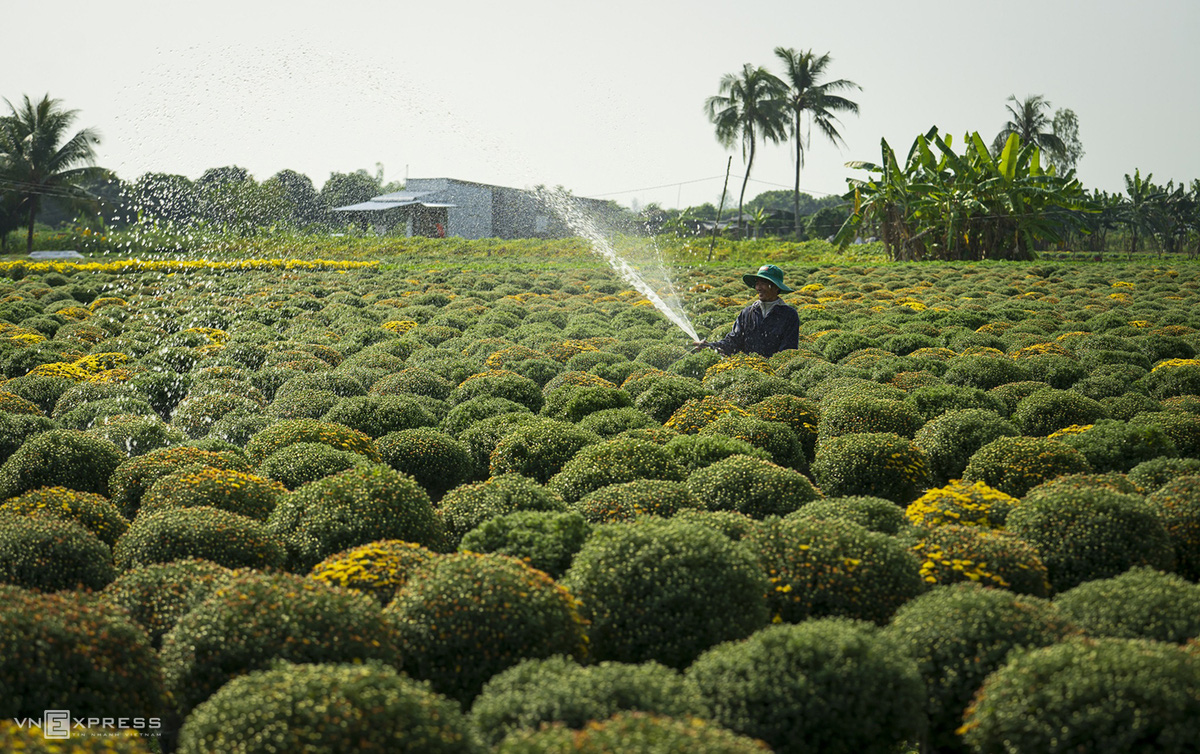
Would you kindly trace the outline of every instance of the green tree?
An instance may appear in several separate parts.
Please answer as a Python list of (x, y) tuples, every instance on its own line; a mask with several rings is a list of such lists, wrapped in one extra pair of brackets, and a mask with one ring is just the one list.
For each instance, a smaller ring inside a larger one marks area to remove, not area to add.
[[(5, 100), (12, 114), (0, 118), (0, 194), (17, 196), (16, 210), (27, 224), (27, 252), (32, 251), (34, 225), (44, 197), (54, 196), (78, 209), (95, 207), (95, 197), (82, 186), (85, 181), (102, 179), (108, 175), (106, 170), (95, 166), (95, 147), (99, 142), (99, 135), (94, 129), (85, 128), (67, 137), (79, 111), (61, 109), (60, 101), (46, 96), (36, 104), (25, 95), (20, 108)], [(11, 204), (10, 198), (0, 203)]]
[(746, 167), (738, 203), (738, 236), (742, 233), (743, 209), (746, 187), (750, 176), (759, 137), (776, 144), (787, 136), (786, 105), (786, 84), (764, 68), (746, 63), (740, 74), (734, 73), (723, 75), (718, 88), (719, 94), (708, 98), (705, 104), (705, 111), (710, 121), (715, 125), (717, 140), (727, 149), (740, 142)]
[(1156, 225), (1156, 214), (1159, 210), (1159, 206), (1164, 197), (1164, 193), (1161, 187), (1155, 185), (1152, 181), (1153, 173), (1148, 174), (1143, 180), (1139, 169), (1135, 169), (1135, 174), (1131, 177), (1128, 173), (1124, 176), (1127, 198), (1123, 205), (1122, 221), (1130, 229), (1130, 256), (1138, 252), (1140, 235), (1153, 235)]
[(326, 214), (314, 185), (308, 176), (293, 170), (282, 170), (266, 181), (267, 184), (278, 184), (290, 208), (290, 220), (294, 225), (303, 226), (324, 221)]
[(998, 155), (1004, 148), (1010, 135), (1015, 133), (1019, 136), (1022, 144), (1033, 144), (1050, 155), (1066, 153), (1066, 146), (1054, 130), (1053, 118), (1050, 114), (1051, 103), (1041, 95), (1031, 95), (1022, 100), (1013, 95), (1008, 98), (1010, 104), (1006, 106), (1011, 119), (1007, 121), (993, 141), (993, 152)]
[(333, 172), (322, 188), (319, 195), (321, 204), (328, 210), (341, 206), (346, 206), (365, 201), (382, 193), (382, 188), (377, 178), (371, 175), (364, 169), (360, 169), (352, 173), (343, 173)]
[[(848, 112), (858, 114), (859, 105), (836, 92), (862, 88), (854, 82), (844, 79), (822, 82), (831, 61), (830, 54), (816, 55), (810, 50), (799, 52), (791, 48), (777, 47), (774, 52), (784, 65), (783, 80), (787, 86), (786, 109), (792, 118), (788, 128), (795, 147), (795, 179), (793, 195), (794, 230), (797, 238), (801, 238), (800, 201), (800, 175), (804, 162), (805, 150), (811, 145), (811, 129), (814, 124), (833, 144), (844, 143), (837, 127), (836, 113)], [(805, 118), (809, 121), (807, 132), (803, 127)]]
[(183, 224), (189, 223), (196, 217), (198, 210), (198, 201), (197, 188), (193, 182), (183, 175), (148, 172), (139, 177), (130, 188), (130, 200), (135, 211), (143, 218)]
[(1062, 108), (1055, 111), (1052, 123), (1052, 131), (1062, 144), (1062, 149), (1049, 152), (1050, 160), (1058, 172), (1063, 172), (1076, 168), (1084, 152), (1079, 136), (1079, 126), (1077, 116), (1071, 109)]

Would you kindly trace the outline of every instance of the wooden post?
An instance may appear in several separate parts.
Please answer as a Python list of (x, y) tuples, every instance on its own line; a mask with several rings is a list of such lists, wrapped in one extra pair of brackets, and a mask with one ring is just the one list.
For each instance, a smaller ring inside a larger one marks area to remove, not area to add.
[(727, 170), (720, 204), (710, 243), (710, 247), (706, 261), (710, 263), (714, 251), (716, 235), (725, 200), (732, 161), (732, 155), (728, 158), (727, 165)]

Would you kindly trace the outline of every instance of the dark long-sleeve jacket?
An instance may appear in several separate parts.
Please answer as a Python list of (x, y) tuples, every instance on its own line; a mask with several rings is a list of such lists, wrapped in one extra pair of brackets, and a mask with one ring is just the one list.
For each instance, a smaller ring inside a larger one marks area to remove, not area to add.
[(760, 301), (756, 300), (740, 312), (729, 335), (712, 345), (723, 354), (742, 352), (770, 356), (780, 351), (798, 348), (799, 317), (795, 309), (781, 301), (772, 308), (769, 315), (764, 317)]

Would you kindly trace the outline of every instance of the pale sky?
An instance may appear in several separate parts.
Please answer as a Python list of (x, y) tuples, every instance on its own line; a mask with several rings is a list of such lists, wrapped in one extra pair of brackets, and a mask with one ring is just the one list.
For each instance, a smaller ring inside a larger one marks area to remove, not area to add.
[[(861, 115), (842, 117), (843, 147), (814, 136), (801, 179), (801, 189), (817, 195), (846, 191), (847, 160), (877, 160), (882, 137), (903, 157), (914, 138), (935, 124), (956, 140), (976, 129), (989, 141), (1007, 120), (1006, 97), (1038, 94), (1078, 115), (1084, 149), (1078, 175), (1086, 187), (1119, 192), (1135, 167), (1162, 183), (1200, 178), (1200, 3), (1195, 0), (1010, 0), (1006, 2), (861, 0), (853, 3), (802, 0), (674, 1), (407, 0), (154, 2), (130, 0), (36, 2), (0, 0), (0, 95), (13, 102), (49, 93), (102, 133), (98, 162), (130, 181), (148, 170), (198, 177), (206, 168), (237, 164), (262, 181), (285, 167), (307, 174), (319, 190), (330, 173), (385, 166), (385, 179), (444, 177), (518, 187), (561, 185), (582, 196), (679, 207), (719, 201), (727, 157), (702, 109), (723, 76), (751, 63), (781, 72), (773, 51), (776, 45), (832, 54), (831, 77), (857, 81)], [(757, 155), (746, 196), (793, 186), (791, 148), (767, 145)], [(735, 204), (744, 166), (740, 149), (734, 154), (729, 203)]]

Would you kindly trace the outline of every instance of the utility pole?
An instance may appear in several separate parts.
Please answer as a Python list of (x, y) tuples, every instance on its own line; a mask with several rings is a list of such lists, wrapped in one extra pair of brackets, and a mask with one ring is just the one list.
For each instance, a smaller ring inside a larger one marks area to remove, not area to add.
[(714, 251), (716, 235), (720, 220), (726, 195), (732, 160), (732, 155), (728, 158), (727, 165), (727, 169), (721, 198), (717, 216), (713, 229), (707, 260), (705, 261), (710, 262)]

